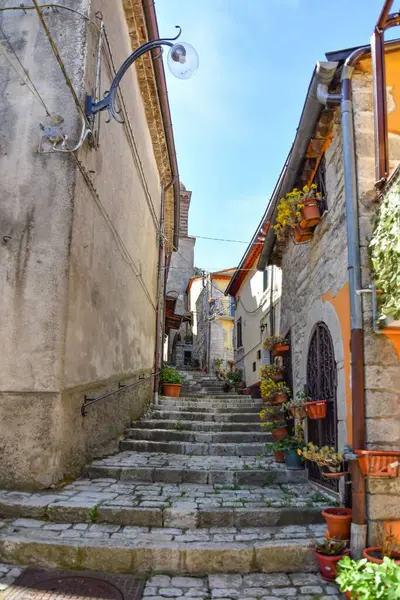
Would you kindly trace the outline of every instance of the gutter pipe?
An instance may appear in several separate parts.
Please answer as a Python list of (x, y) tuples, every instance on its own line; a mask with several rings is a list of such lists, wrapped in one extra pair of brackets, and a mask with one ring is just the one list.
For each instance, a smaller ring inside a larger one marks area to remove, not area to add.
[[(170, 109), (163, 62), (161, 59), (156, 59), (161, 50), (157, 49), (152, 51), (153, 61), (152, 61), (154, 70), (157, 88), (164, 125), (164, 129), (173, 181), (174, 193), (174, 230), (172, 244), (175, 251), (179, 248), (180, 204), (180, 191), (179, 174)], [(149, 38), (149, 40), (155, 40), (160, 38), (156, 15), (154, 0), (143, 0), (143, 6)]]
[(294, 142), (288, 157), (286, 166), (281, 173), (278, 183), (273, 193), (268, 211), (271, 223), (267, 235), (266, 241), (257, 265), (257, 269), (263, 271), (267, 265), (268, 259), (274, 243), (274, 232), (273, 227), (276, 223), (276, 208), (280, 198), (293, 189), (297, 175), (307, 149), (308, 144), (317, 124), (322, 107), (321, 103), (317, 96), (318, 85), (322, 83), (328, 86), (332, 81), (339, 63), (335, 61), (320, 61), (317, 65), (310, 84), (299, 125)]

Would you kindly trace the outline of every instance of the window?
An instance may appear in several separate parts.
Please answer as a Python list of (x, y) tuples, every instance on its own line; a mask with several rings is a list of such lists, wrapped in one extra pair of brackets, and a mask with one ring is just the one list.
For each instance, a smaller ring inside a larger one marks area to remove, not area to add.
[(257, 359), (260, 360), (261, 358), (261, 350), (258, 350), (257, 353)]
[(257, 371), (256, 370), (256, 362), (253, 362), (253, 366), (252, 364), (253, 368), (253, 372)]
[(237, 322), (237, 338), (236, 340), (237, 344), (237, 348), (239, 348), (243, 346), (242, 333), (242, 318), (240, 317)]
[(263, 272), (263, 291), (264, 291), (268, 288), (269, 278), (269, 267), (267, 267)]

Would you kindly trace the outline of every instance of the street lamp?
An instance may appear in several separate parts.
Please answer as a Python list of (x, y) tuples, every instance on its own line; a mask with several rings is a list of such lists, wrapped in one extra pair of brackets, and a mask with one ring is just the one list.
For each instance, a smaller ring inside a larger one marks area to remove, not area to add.
[(173, 43), (181, 36), (181, 27), (175, 26), (180, 30), (176, 37), (172, 38), (153, 40), (144, 44), (134, 51), (124, 62), (116, 74), (113, 80), (109, 91), (104, 98), (97, 102), (92, 96), (86, 96), (86, 116), (92, 120), (97, 113), (107, 109), (112, 117), (119, 122), (123, 122), (118, 116), (118, 112), (115, 106), (117, 90), (122, 78), (130, 66), (142, 55), (156, 48), (167, 46), (170, 48), (168, 55), (167, 62), (169, 68), (173, 75), (180, 79), (189, 79), (196, 73), (199, 63), (199, 58), (197, 53), (193, 46), (185, 42)]

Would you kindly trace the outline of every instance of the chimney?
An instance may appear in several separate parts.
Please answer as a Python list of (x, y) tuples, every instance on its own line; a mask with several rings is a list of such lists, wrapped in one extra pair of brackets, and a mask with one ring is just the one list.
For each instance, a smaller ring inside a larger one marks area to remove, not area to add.
[(179, 237), (188, 237), (188, 217), (189, 211), (192, 192), (185, 189), (181, 189), (180, 194), (180, 222)]

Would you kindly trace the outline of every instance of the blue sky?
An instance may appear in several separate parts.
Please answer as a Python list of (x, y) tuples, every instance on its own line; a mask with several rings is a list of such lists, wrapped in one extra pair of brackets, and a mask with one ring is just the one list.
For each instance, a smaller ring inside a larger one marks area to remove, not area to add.
[[(184, 81), (176, 79), (166, 70), (174, 133), (181, 179), (193, 193), (189, 221), (189, 234), (249, 241), (264, 211), (293, 139), (315, 62), (324, 59), (325, 52), (368, 43), (384, 0), (155, 0), (161, 36), (174, 36), (174, 26), (180, 24), (183, 30), (181, 39), (195, 45), (200, 57), (200, 69), (192, 80)], [(215, 270), (237, 265), (246, 249), (245, 245), (197, 239), (194, 264), (207, 270)]]

